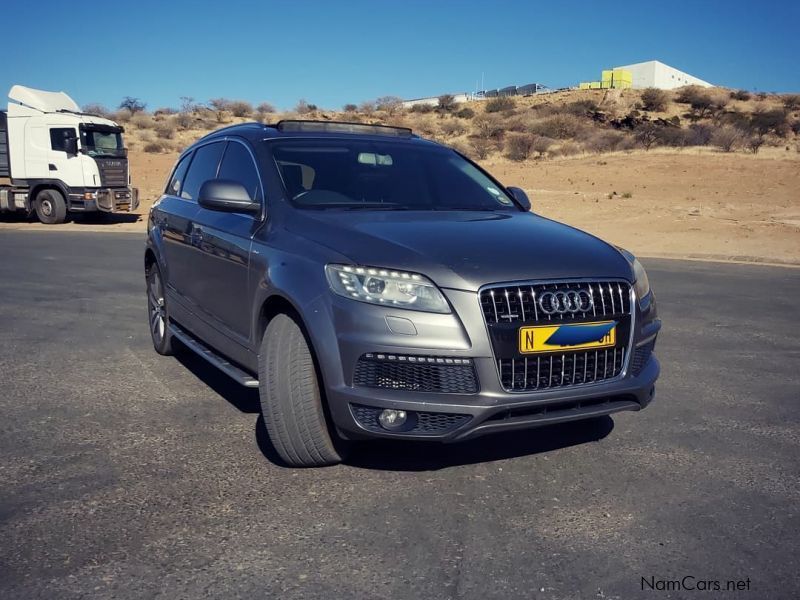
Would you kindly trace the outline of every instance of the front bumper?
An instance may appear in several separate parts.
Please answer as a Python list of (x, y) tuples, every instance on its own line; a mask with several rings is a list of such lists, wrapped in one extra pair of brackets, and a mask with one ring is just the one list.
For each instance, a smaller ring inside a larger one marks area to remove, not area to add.
[(82, 190), (75, 190), (70, 193), (70, 210), (81, 212), (94, 212), (131, 213), (139, 207), (139, 194), (137, 188), (125, 187), (127, 188), (94, 188)]
[[(660, 364), (651, 351), (661, 326), (653, 298), (642, 310), (637, 303), (631, 356), (621, 376), (604, 381), (525, 392), (507, 392), (501, 385), (491, 345), (475, 293), (443, 289), (455, 311), (446, 315), (394, 310), (336, 297), (331, 307), (322, 296), (313, 307), (320, 319), (310, 327), (315, 348), (325, 348), (325, 352), (318, 352), (330, 414), (339, 434), (348, 439), (383, 438), (452, 442), (470, 439), (484, 434), (583, 419), (625, 411), (639, 411), (653, 401), (655, 384), (660, 372)], [(439, 356), (470, 360), (479, 385), (474, 393), (444, 393), (411, 391), (354, 385), (357, 378), (355, 367), (361, 357), (369, 353)], [(384, 409), (406, 410), (411, 427), (395, 431), (385, 430), (378, 425), (377, 414)], [(397, 318), (412, 320), (414, 333), (398, 333)], [(645, 358), (633, 369), (634, 353), (639, 348), (648, 348)]]

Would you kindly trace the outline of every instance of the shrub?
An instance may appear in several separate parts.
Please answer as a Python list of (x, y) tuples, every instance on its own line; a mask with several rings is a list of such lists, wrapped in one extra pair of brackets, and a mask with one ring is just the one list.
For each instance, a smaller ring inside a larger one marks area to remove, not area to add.
[(659, 141), (659, 133), (660, 127), (654, 123), (644, 122), (635, 128), (634, 132), (634, 136), (637, 142), (647, 151)]
[(750, 126), (752, 130), (759, 134), (763, 135), (771, 131), (780, 137), (784, 137), (788, 134), (789, 128), (787, 122), (788, 114), (782, 109), (762, 110), (758, 109), (750, 116)]
[(488, 138), (476, 138), (471, 141), (471, 147), (474, 155), (479, 159), (486, 159), (497, 146)]
[(132, 125), (138, 129), (151, 129), (155, 126), (155, 122), (151, 116), (143, 113), (137, 113), (139, 114), (132, 115), (129, 122)]
[(306, 100), (301, 98), (297, 103), (294, 109), (294, 111), (300, 115), (304, 115), (316, 110), (316, 106), (307, 102)]
[(493, 98), (487, 101), (485, 105), (485, 112), (490, 113), (501, 112), (514, 109), (516, 105), (514, 98), (507, 96), (498, 96), (500, 97)]
[(699, 98), (707, 97), (707, 95), (703, 88), (696, 86), (687, 86), (679, 89), (675, 98), (676, 103), (690, 104), (694, 101)]
[(751, 134), (745, 138), (744, 142), (747, 147), (753, 154), (757, 154), (761, 146), (764, 144), (765, 140), (762, 135), (755, 134)]
[(119, 106), (119, 109), (127, 109), (132, 115), (140, 112), (144, 111), (147, 105), (139, 99), (133, 97), (128, 96), (124, 97)]
[(790, 128), (793, 133), (797, 135), (800, 135), (800, 120), (796, 120), (791, 123)]
[(215, 98), (208, 101), (209, 108), (215, 112), (217, 121), (219, 123), (225, 123), (225, 114), (229, 111), (230, 101), (224, 98)]
[(485, 139), (489, 139), (501, 135), (505, 129), (505, 125), (502, 119), (497, 114), (483, 114), (475, 117), (472, 121), (472, 125), (476, 136)]
[(575, 116), (567, 114), (561, 115), (557, 114), (538, 121), (533, 122), (529, 126), (529, 130), (533, 133), (556, 139), (564, 139), (577, 138), (587, 130), (587, 125), (585, 120)]
[(359, 109), (358, 108), (356, 104), (348, 103), (349, 104), (345, 104), (343, 108), (344, 112), (353, 113), (351, 112), (355, 112)]
[(177, 114), (178, 110), (174, 108), (168, 107), (161, 107), (156, 109), (153, 113), (154, 116), (169, 116)]
[(691, 131), (687, 129), (683, 129), (676, 127), (659, 127), (656, 132), (657, 144), (678, 148), (682, 148), (691, 145)]
[(434, 106), (430, 105), (432, 104), (423, 103), (413, 105), (410, 109), (410, 112), (415, 113), (426, 114), (434, 111)]
[(598, 110), (598, 105), (594, 100), (588, 99), (583, 99), (568, 103), (559, 109), (553, 108), (553, 112), (560, 112), (577, 116), (585, 116)]
[(453, 118), (448, 118), (441, 123), (441, 130), (445, 135), (453, 137), (463, 135), (467, 130), (466, 125), (460, 120)]
[(642, 106), (645, 111), (656, 112), (663, 112), (666, 108), (669, 101), (669, 95), (663, 90), (651, 87), (644, 90), (641, 96)]
[(253, 106), (249, 102), (243, 101), (231, 101), (229, 105), (229, 109), (233, 116), (241, 118), (242, 117), (249, 117), (253, 112)]
[(402, 108), (403, 100), (396, 96), (383, 96), (375, 100), (375, 103), (377, 110), (382, 110), (388, 112), (389, 114), (393, 114)]
[(730, 98), (736, 100), (743, 101), (747, 101), (751, 99), (751, 93), (745, 90), (738, 90), (736, 91), (730, 91)]
[(623, 134), (619, 132), (611, 130), (602, 130), (596, 132), (585, 141), (585, 146), (587, 150), (597, 153), (611, 152), (618, 149), (620, 144), (626, 138)]
[(452, 112), (456, 107), (455, 97), (451, 94), (443, 94), (438, 97), (438, 109), (444, 112)]
[(507, 157), (512, 160), (519, 161), (523, 161), (528, 159), (533, 149), (535, 138), (534, 134), (513, 132), (507, 136), (505, 145)]
[(85, 113), (105, 118), (109, 117), (109, 111), (106, 107), (101, 104), (97, 103), (90, 103), (82, 106), (81, 110)]
[(475, 116), (475, 112), (471, 108), (466, 107), (455, 113), (455, 117), (456, 116), (463, 119), (471, 119)]
[(177, 114), (174, 118), (174, 122), (176, 126), (182, 129), (187, 129), (191, 126), (192, 122), (192, 118), (190, 114), (183, 112)]
[(371, 101), (365, 101), (360, 104), (358, 111), (366, 115), (370, 115), (374, 113), (376, 109), (375, 103)]
[(473, 160), (479, 158), (476, 154), (472, 145), (468, 144), (463, 141), (459, 140), (455, 140), (448, 145), (459, 153)]
[(162, 142), (154, 141), (153, 142), (149, 142), (144, 145), (143, 150), (148, 153), (161, 153), (164, 148)]
[(553, 154), (567, 157), (575, 155), (581, 152), (581, 148), (580, 145), (572, 141), (566, 141), (559, 146), (555, 151), (550, 153)]
[(175, 134), (175, 126), (171, 123), (166, 121), (157, 124), (154, 128), (157, 136), (162, 139), (173, 139)]
[(689, 127), (688, 144), (692, 146), (705, 146), (709, 144), (713, 134), (713, 130), (710, 126), (701, 124), (694, 124)]
[(800, 94), (791, 94), (783, 96), (783, 104), (786, 109), (791, 111), (800, 108)]
[(722, 126), (713, 131), (710, 142), (724, 152), (731, 152), (741, 139), (742, 135), (741, 131), (731, 126)]
[(544, 136), (534, 136), (534, 139), (532, 149), (534, 151), (541, 157), (545, 155), (554, 142), (554, 140), (548, 137)]

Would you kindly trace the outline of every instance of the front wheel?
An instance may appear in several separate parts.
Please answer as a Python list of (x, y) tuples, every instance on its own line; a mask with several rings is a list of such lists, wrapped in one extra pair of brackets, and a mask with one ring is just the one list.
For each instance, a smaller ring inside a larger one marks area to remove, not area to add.
[(43, 224), (58, 224), (62, 223), (66, 220), (67, 210), (66, 203), (64, 197), (58, 190), (48, 189), (39, 192), (36, 196), (34, 208), (38, 218)]
[(160, 355), (169, 356), (173, 354), (172, 336), (169, 331), (169, 321), (165, 296), (160, 270), (156, 264), (152, 264), (147, 268), (146, 275), (148, 316), (150, 333), (154, 348)]
[(310, 346), (299, 324), (288, 315), (278, 314), (269, 323), (263, 337), (259, 359), (259, 382), (261, 403), (264, 420), (271, 442), (282, 459), (290, 466), (305, 467), (323, 466), (339, 463), (344, 457), (344, 442), (328, 429), (319, 383)]

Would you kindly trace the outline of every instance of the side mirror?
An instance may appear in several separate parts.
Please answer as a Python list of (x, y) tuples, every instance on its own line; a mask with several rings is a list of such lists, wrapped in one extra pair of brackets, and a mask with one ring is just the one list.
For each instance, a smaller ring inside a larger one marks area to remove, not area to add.
[(69, 155), (78, 155), (78, 141), (77, 137), (68, 137), (64, 139), (64, 146), (65, 152)]
[(526, 210), (530, 211), (532, 207), (529, 199), (527, 195), (524, 190), (518, 187), (508, 187), (507, 189), (513, 196), (516, 201)]
[(198, 195), (198, 204), (203, 207), (212, 210), (227, 212), (256, 213), (260, 211), (260, 204), (252, 200), (243, 185), (235, 181), (223, 179), (215, 179), (203, 182)]

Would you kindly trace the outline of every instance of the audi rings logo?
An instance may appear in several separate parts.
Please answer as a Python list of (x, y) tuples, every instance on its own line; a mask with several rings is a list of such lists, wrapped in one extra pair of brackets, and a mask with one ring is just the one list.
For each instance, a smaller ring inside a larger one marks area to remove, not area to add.
[(585, 289), (580, 290), (550, 291), (545, 292), (539, 296), (538, 301), (539, 306), (544, 313), (548, 315), (585, 312), (591, 309), (593, 305), (592, 295)]

